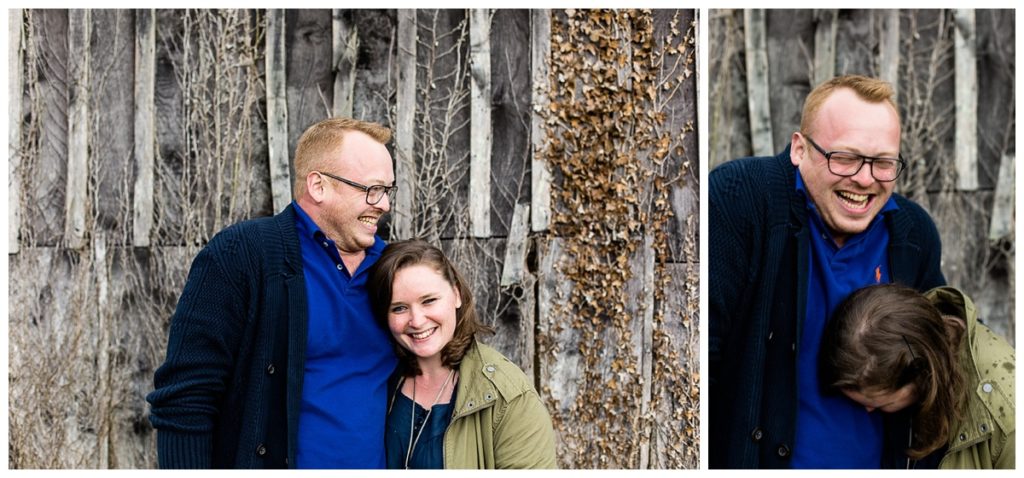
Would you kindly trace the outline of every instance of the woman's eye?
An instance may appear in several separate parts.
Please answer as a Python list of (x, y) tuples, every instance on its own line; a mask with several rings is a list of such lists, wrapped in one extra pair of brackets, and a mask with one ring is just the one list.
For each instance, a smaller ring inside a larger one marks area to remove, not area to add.
[(434, 298), (428, 298), (423, 301), (424, 304), (430, 304), (436, 301), (438, 299)]
[(395, 306), (390, 309), (391, 314), (397, 314), (405, 311), (407, 307), (403, 306)]

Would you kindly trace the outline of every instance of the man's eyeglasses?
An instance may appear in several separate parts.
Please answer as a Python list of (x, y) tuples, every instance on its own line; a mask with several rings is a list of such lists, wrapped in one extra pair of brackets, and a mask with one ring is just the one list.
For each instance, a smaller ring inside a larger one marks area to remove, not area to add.
[(826, 158), (829, 170), (833, 174), (844, 177), (850, 177), (856, 175), (861, 169), (865, 162), (869, 163), (872, 177), (879, 182), (890, 182), (895, 180), (905, 168), (906, 163), (902, 156), (895, 158), (885, 158), (866, 156), (851, 152), (837, 151), (826, 151), (812, 140), (810, 136), (803, 135), (813, 147)]
[(366, 186), (344, 178), (320, 171), (318, 173), (341, 182), (358, 189), (362, 190), (366, 192), (366, 203), (370, 205), (376, 205), (387, 194), (389, 202), (393, 202), (397, 186), (386, 186), (380, 185)]

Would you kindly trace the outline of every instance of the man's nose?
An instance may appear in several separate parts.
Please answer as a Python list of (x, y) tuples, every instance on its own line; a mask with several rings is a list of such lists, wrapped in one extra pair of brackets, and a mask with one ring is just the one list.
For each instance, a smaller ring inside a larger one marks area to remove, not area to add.
[(380, 209), (384, 212), (390, 212), (390, 198), (389, 194), (385, 193), (378, 202), (374, 206)]
[(863, 186), (867, 186), (876, 181), (873, 176), (872, 169), (872, 163), (869, 161), (864, 161), (860, 169), (851, 179), (859, 185)]

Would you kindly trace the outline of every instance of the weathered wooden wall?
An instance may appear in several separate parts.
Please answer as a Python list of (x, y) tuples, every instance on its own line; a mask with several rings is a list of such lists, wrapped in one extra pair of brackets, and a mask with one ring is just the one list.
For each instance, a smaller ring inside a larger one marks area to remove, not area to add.
[[(385, 238), (423, 237), (442, 245), (472, 282), (482, 316), (498, 330), (488, 340), (533, 376), (555, 419), (562, 467), (696, 468), (698, 452), (697, 218), (695, 38), (694, 11), (590, 12), (422, 10), (12, 10), (11, 18), (12, 91), (21, 101), (11, 129), (10, 362), (10, 468), (146, 468), (155, 466), (155, 434), (146, 417), (153, 370), (163, 361), (168, 323), (193, 257), (220, 228), (246, 218), (270, 215), (281, 208), (281, 182), (290, 188), (290, 156), (304, 127), (342, 112), (394, 127), (396, 166), (404, 197), (381, 231)], [(557, 77), (577, 66), (558, 63), (571, 51), (582, 61), (621, 55), (620, 80), (656, 88), (632, 93), (634, 112), (592, 129), (598, 135), (618, 128), (636, 135), (611, 135), (579, 171), (566, 173), (565, 162), (581, 160), (580, 151), (552, 154), (567, 131), (544, 101), (563, 106), (577, 98), (597, 115), (609, 107), (609, 85)], [(575, 201), (558, 193), (582, 191), (574, 180), (610, 160), (618, 161), (596, 187), (622, 182), (602, 201)], [(571, 19), (602, 32), (588, 41), (551, 37)], [(598, 256), (577, 254), (586, 238), (606, 241), (623, 253)], [(609, 298), (629, 298), (624, 307), (584, 317)], [(595, 343), (582, 343), (593, 331), (613, 353), (595, 358)]]
[[(787, 147), (791, 133), (797, 130), (805, 95), (825, 76), (854, 73), (880, 77), (895, 84), (902, 122), (902, 155), (909, 160), (909, 169), (897, 182), (896, 190), (923, 205), (936, 221), (943, 244), (942, 268), (949, 284), (963, 288), (977, 303), (983, 320), (1013, 344), (1014, 330), (1013, 162), (1015, 155), (1015, 19), (1011, 10), (761, 10), (763, 21), (747, 23), (751, 13), (732, 10), (711, 10), (709, 21), (709, 167), (734, 158), (777, 153)], [(767, 71), (751, 72), (745, 38), (761, 34), (766, 37)], [(756, 121), (754, 101), (747, 91), (767, 88), (770, 114), (766, 122)], [(771, 147), (757, 149), (751, 132), (766, 131)]]

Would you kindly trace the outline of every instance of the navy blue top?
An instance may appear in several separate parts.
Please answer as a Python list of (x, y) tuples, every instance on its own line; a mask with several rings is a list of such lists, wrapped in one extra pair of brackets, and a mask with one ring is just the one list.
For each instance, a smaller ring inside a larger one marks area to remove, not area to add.
[[(891, 196), (864, 232), (848, 237), (842, 247), (837, 246), (812, 201), (807, 199), (810, 232), (809, 267), (806, 313), (800, 337), (797, 356), (797, 389), (798, 405), (792, 463), (792, 468), (876, 468), (880, 467), (883, 444), (883, 425), (880, 413), (868, 413), (864, 407), (842, 395), (821, 395), (818, 379), (818, 357), (822, 335), (826, 324), (839, 302), (855, 290), (871, 284), (890, 282), (888, 254), (889, 232), (882, 214), (899, 209)], [(798, 170), (795, 177), (797, 190), (807, 194)]]
[(366, 289), (367, 271), (379, 258), (385, 243), (378, 236), (355, 273), (350, 275), (343, 263), (335, 245), (297, 204), (293, 202), (296, 212), (296, 227), (300, 240), (308, 304), (308, 327), (301, 409), (299, 414), (296, 459), (298, 468), (381, 468), (385, 467), (384, 433), (387, 399), (387, 381), (397, 363), (387, 331), (374, 320)]
[[(405, 459), (408, 452), (411, 437), (416, 435), (422, 427), (426, 426), (416, 443), (409, 461), (409, 469), (444, 469), (443, 444), (445, 432), (450, 424), (454, 409), (455, 397), (454, 390), (449, 403), (434, 405), (428, 418), (427, 410), (398, 391), (388, 416), (385, 440), (387, 451), (387, 469), (405, 469)], [(414, 427), (410, 430), (410, 421)], [(414, 413), (416, 417), (410, 417)]]

